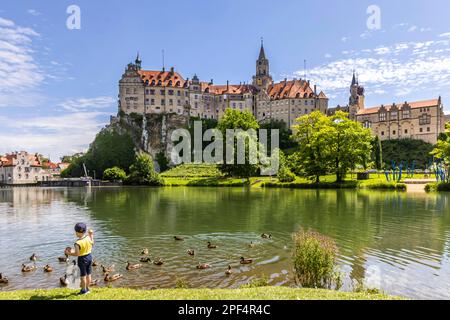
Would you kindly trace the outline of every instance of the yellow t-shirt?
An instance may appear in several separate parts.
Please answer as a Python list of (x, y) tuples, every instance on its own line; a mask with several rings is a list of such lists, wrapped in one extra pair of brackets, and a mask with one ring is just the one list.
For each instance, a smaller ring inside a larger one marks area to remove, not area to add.
[(76, 241), (75, 244), (79, 246), (80, 250), (79, 251), (79, 255), (81, 256), (85, 256), (91, 253), (92, 249), (93, 243), (90, 237), (88, 236), (86, 236)]

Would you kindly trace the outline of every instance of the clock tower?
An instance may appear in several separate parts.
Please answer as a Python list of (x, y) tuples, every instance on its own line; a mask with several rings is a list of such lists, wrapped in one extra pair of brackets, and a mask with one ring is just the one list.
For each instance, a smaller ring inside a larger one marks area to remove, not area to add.
[(270, 60), (266, 59), (263, 43), (263, 39), (261, 39), (261, 46), (259, 56), (257, 61), (256, 62), (256, 74), (253, 78), (253, 85), (259, 89), (260, 90), (265, 89), (263, 90), (267, 90), (268, 86), (272, 84), (273, 82), (271, 75), (270, 77), (269, 66), (269, 61)]

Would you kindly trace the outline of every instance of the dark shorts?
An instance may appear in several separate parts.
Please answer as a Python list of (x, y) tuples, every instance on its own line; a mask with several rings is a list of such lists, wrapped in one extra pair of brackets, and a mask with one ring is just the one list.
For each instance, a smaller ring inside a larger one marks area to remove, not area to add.
[(85, 277), (83, 276), (91, 275), (92, 271), (92, 255), (90, 254), (87, 255), (78, 257), (78, 266), (80, 270), (80, 277)]

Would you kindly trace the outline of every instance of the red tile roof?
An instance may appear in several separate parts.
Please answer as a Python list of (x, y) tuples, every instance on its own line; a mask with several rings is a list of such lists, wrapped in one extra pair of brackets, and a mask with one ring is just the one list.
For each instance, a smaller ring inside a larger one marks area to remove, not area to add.
[[(315, 98), (316, 96), (308, 81), (302, 80), (292, 80), (288, 81), (286, 80), (281, 82), (270, 85), (267, 91), (270, 98), (274, 100), (284, 99), (289, 98)], [(325, 94), (322, 92), (316, 97), (321, 98), (327, 98)]]
[[(398, 108), (401, 111), (405, 104), (406, 105), (413, 109), (418, 108), (439, 106), (441, 104), (440, 103), (439, 99), (430, 99), (432, 100), (427, 100), (411, 102), (406, 102), (395, 104)], [(357, 115), (362, 115), (378, 113), (380, 109), (383, 106), (375, 106), (377, 107), (372, 107), (363, 109), (358, 112)], [(390, 111), (391, 107), (393, 107), (393, 103), (392, 105), (384, 105), (384, 108), (388, 111)]]
[(147, 82), (148, 80), (148, 85), (153, 86), (176, 87), (182, 87), (187, 85), (187, 81), (183, 79), (183, 78), (179, 73), (170, 71), (151, 71), (139, 70), (138, 72), (143, 82)]
[[(14, 166), (14, 160), (17, 159), (17, 155), (19, 154), (14, 153), (12, 154), (8, 154), (1, 158), (0, 163), (0, 165), (5, 167), (10, 166)], [(39, 158), (36, 154), (28, 154), (30, 165), (36, 167), (40, 167), (42, 166), (41, 162)]]

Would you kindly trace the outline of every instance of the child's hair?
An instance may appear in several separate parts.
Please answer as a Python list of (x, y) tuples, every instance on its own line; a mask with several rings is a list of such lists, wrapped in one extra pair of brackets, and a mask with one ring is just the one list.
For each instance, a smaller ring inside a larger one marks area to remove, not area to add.
[(87, 227), (85, 223), (77, 223), (74, 228), (77, 233), (86, 233)]

